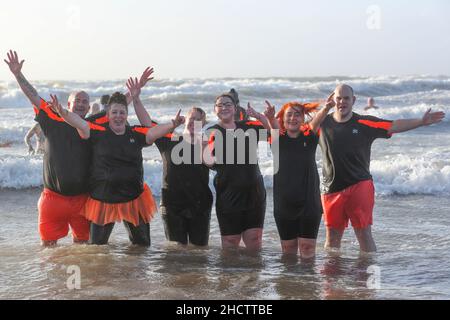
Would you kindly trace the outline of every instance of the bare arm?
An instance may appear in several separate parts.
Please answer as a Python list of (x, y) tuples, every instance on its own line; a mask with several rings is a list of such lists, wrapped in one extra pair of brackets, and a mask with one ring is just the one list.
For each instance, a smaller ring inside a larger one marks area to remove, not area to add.
[(430, 108), (424, 115), (421, 119), (407, 119), (397, 120), (392, 123), (392, 126), (388, 132), (390, 134), (403, 132), (415, 129), (422, 126), (426, 126), (437, 123), (441, 122), (445, 117), (445, 113), (440, 111), (441, 112), (431, 112)]
[(153, 127), (147, 132), (146, 139), (147, 144), (151, 145), (152, 144), (158, 139), (166, 135), (176, 129), (177, 127), (185, 122), (185, 118), (182, 116), (180, 116), (181, 110), (179, 110), (176, 116), (172, 121), (172, 123), (158, 125), (154, 127)]
[(31, 153), (34, 151), (31, 140), (34, 134), (36, 134), (36, 126), (39, 124), (35, 124), (32, 128), (30, 128), (25, 137), (24, 140), (25, 143), (28, 148), (28, 152)]
[(133, 105), (137, 116), (141, 125), (148, 127), (151, 127), (152, 125), (151, 117), (150, 116), (143, 105), (141, 100), (140, 99), (139, 94), (140, 96), (141, 88), (137, 79), (136, 77), (134, 81), (131, 77), (127, 82), (126, 86), (128, 87), (130, 97), (132, 97), (133, 101)]
[(279, 124), (276, 118), (276, 111), (274, 106), (270, 104), (270, 102), (266, 100), (265, 102), (267, 106), (265, 112), (264, 110), (264, 114), (268, 120), (270, 127), (271, 137), (272, 143), (277, 139), (279, 138)]
[[(133, 102), (136, 114), (139, 121), (141, 125), (146, 126), (151, 126), (151, 117), (145, 109), (139, 97), (136, 101), (135, 97), (128, 86), (128, 83), (131, 78), (127, 81), (127, 87), (129, 91), (126, 93), (127, 103), (129, 104)], [(140, 94), (142, 88), (146, 85), (148, 81), (155, 79), (150, 76), (154, 73), (154, 69), (150, 67), (145, 69), (138, 82), (136, 77), (135, 79), (136, 87), (135, 89), (138, 89)]]
[(314, 133), (317, 133), (322, 123), (328, 114), (331, 109), (335, 106), (335, 103), (333, 98), (334, 96), (334, 91), (328, 98), (325, 107), (323, 108), (319, 111), (317, 113), (309, 124)]
[(68, 110), (63, 108), (59, 102), (56, 96), (50, 95), (52, 100), (50, 105), (54, 111), (58, 113), (68, 124), (77, 129), (79, 134), (82, 139), (89, 139), (90, 135), (90, 128), (88, 122), (83, 119), (78, 115)]
[(261, 123), (266, 130), (271, 130), (269, 122), (267, 118), (264, 114), (258, 112), (251, 107), (250, 103), (248, 103), (247, 108), (247, 115), (256, 119), (261, 122)]
[(33, 105), (38, 106), (40, 105), (40, 97), (36, 90), (28, 81), (22, 73), (21, 70), (24, 64), (24, 60), (20, 61), (16, 52), (11, 50), (7, 55), (8, 60), (4, 60), (8, 66), (15, 77), (21, 89)]

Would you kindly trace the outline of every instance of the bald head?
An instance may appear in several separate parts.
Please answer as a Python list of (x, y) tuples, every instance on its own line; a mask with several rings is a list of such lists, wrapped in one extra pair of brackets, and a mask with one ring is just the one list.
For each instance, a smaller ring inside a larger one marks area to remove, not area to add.
[(71, 93), (68, 99), (68, 104), (69, 110), (75, 113), (84, 118), (88, 112), (90, 107), (89, 106), (89, 101), (90, 99), (88, 94), (84, 91), (77, 91)]
[(336, 87), (334, 94), (334, 98), (336, 105), (336, 110), (338, 115), (341, 120), (345, 120), (349, 119), (352, 115), (352, 108), (356, 100), (353, 89), (351, 86), (345, 84), (341, 84)]

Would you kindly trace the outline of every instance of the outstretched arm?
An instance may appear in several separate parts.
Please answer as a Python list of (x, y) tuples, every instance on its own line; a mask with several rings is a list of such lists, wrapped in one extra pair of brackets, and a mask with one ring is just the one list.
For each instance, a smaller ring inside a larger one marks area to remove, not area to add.
[(331, 109), (335, 106), (335, 103), (333, 98), (334, 96), (334, 91), (327, 99), (327, 101), (324, 108), (317, 112), (313, 119), (309, 124), (314, 133), (317, 133), (320, 128), (321, 123), (322, 123), (328, 114)]
[(15, 77), (21, 89), (33, 105), (38, 106), (40, 105), (40, 97), (35, 88), (30, 84), (21, 71), (25, 60), (19, 61), (17, 52), (10, 50), (7, 54), (7, 59), (4, 60), (8, 66)]
[[(147, 67), (144, 71), (139, 80), (140, 89), (141, 88), (142, 88), (146, 85), (148, 81), (150, 81), (154, 79), (154, 78), (150, 76), (153, 74), (154, 70), (153, 68), (149, 67)], [(126, 93), (127, 103), (128, 105), (132, 103), (130, 102), (133, 102), (133, 98), (129, 91)]]
[(141, 100), (139, 96), (141, 91), (141, 87), (140, 84), (137, 79), (130, 78), (127, 82), (127, 87), (129, 91), (130, 92), (128, 92), (133, 101), (133, 104), (135, 111), (140, 123), (142, 126), (151, 127), (152, 125), (151, 117), (150, 116), (143, 105)]
[(158, 125), (154, 127), (153, 127), (147, 132), (146, 139), (147, 144), (152, 144), (158, 139), (164, 136), (173, 131), (179, 126), (185, 122), (185, 117), (184, 117), (180, 115), (181, 111), (181, 108), (176, 115), (176, 116), (172, 121), (172, 123)]
[(63, 108), (59, 102), (56, 95), (50, 95), (52, 100), (50, 104), (51, 108), (61, 116), (68, 124), (77, 129), (79, 134), (82, 139), (89, 139), (90, 135), (90, 128), (88, 122), (83, 119), (78, 115), (68, 110)]
[(424, 115), (421, 119), (411, 119), (397, 120), (392, 123), (392, 126), (388, 132), (390, 134), (403, 132), (415, 129), (422, 126), (426, 126), (437, 123), (441, 122), (445, 117), (445, 113), (441, 111), (437, 112), (431, 112), (430, 108)]

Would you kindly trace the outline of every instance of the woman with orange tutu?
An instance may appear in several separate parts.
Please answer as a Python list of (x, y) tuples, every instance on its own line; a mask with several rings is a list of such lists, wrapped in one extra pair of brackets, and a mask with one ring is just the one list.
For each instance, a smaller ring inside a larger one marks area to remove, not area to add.
[[(142, 149), (172, 131), (184, 122), (184, 117), (180, 117), (180, 110), (172, 123), (159, 125), (152, 128), (127, 125), (128, 110), (126, 96), (117, 92), (110, 97), (108, 114), (109, 124), (105, 126), (99, 126), (86, 121), (75, 114), (61, 107), (56, 96), (52, 96), (52, 106), (66, 122), (75, 127), (82, 139), (90, 139), (93, 151), (93, 156), (89, 186), (90, 195), (81, 213), (91, 222), (90, 233), (90, 243), (100, 245), (107, 244), (115, 223), (123, 221), (128, 233), (130, 240), (133, 244), (144, 246), (150, 246), (150, 222), (157, 210), (150, 188), (143, 181), (143, 166)], [(133, 99), (134, 107), (143, 110), (143, 106), (139, 98), (140, 90), (137, 80), (129, 79), (127, 86)], [(150, 118), (147, 112), (149, 122)]]

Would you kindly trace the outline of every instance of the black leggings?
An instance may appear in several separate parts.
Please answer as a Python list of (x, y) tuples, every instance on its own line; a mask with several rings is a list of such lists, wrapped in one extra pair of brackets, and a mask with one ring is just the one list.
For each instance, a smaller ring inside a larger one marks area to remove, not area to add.
[[(150, 237), (150, 227), (149, 223), (144, 223), (140, 219), (140, 223), (137, 227), (127, 221), (123, 221), (131, 242), (136, 245), (145, 246), (150, 246), (151, 242)], [(90, 227), (90, 236), (89, 243), (96, 245), (105, 245), (107, 244), (112, 231), (114, 227), (115, 223), (107, 224), (103, 226), (95, 224), (91, 222)]]

